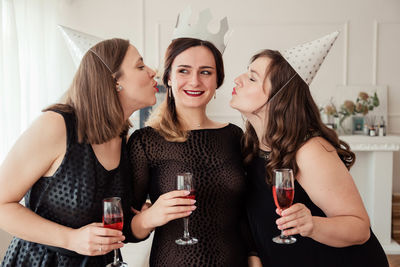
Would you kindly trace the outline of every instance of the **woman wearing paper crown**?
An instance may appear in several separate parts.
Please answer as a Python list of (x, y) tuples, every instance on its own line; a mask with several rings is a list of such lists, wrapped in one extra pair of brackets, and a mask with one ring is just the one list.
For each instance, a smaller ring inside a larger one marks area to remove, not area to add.
[[(240, 147), (241, 129), (231, 124), (212, 121), (206, 114), (207, 105), (223, 82), (224, 72), (222, 53), (225, 46), (223, 40), (227, 27), (226, 19), (222, 21), (219, 33), (215, 34), (207, 32), (207, 25), (211, 17), (208, 9), (200, 14), (198, 23), (192, 26), (187, 25), (191, 10), (186, 9), (179, 17), (173, 40), (166, 51), (163, 80), (168, 92), (164, 101), (158, 109), (153, 112), (148, 122), (147, 127), (134, 132), (129, 141), (131, 162), (133, 166), (133, 208), (140, 209), (149, 193), (153, 205), (132, 218), (132, 231), (137, 238), (146, 238), (154, 228), (155, 232), (150, 258), (150, 266), (247, 266), (247, 254), (240, 228), (240, 219), (245, 219), (245, 179)], [(189, 172), (193, 174), (196, 196), (189, 206), (184, 206), (183, 199), (189, 192), (177, 190), (177, 173)], [(182, 218), (189, 216), (189, 233), (197, 239), (187, 242), (193, 245), (177, 245), (176, 240), (182, 236), (183, 230)]]
[[(88, 46), (71, 85), (67, 92), (65, 102), (53, 105), (45, 109), (42, 114), (18, 140), (0, 167), (0, 227), (15, 236), (10, 245), (0, 266), (61, 266), (65, 267), (78, 266), (105, 266), (113, 261), (112, 249), (120, 249), (123, 245), (122, 241), (128, 241), (133, 239), (130, 227), (131, 216), (129, 190), (131, 183), (128, 179), (128, 163), (126, 143), (126, 134), (130, 125), (128, 119), (132, 112), (155, 103), (155, 73), (146, 66), (136, 48), (126, 40), (112, 39)], [(121, 198), (125, 217), (123, 232), (102, 227), (102, 199), (117, 196)], [(83, 43), (86, 34), (74, 32), (80, 38), (71, 40)], [(18, 203), (25, 196), (25, 207)], [(86, 49), (77, 45), (77, 49)]]
[[(252, 57), (248, 71), (236, 78), (230, 104), (247, 118), (244, 142), (245, 162), (247, 163), (249, 180), (249, 194), (247, 206), (249, 222), (259, 257), (264, 266), (297, 267), (326, 266), (369, 266), (380, 267), (388, 266), (385, 254), (377, 239), (370, 229), (370, 222), (358, 191), (348, 170), (354, 164), (355, 156), (346, 143), (340, 140), (334, 131), (326, 127), (321, 121), (318, 109), (311, 95), (308, 87), (337, 37), (338, 31), (317, 40), (282, 52), (270, 50), (264, 50)], [(283, 210), (276, 208), (273, 197), (273, 169), (291, 168), (294, 174), (294, 200), (292, 205)], [(281, 229), (285, 236), (293, 235), (298, 240), (292, 244), (277, 244), (272, 239), (280, 234)]]

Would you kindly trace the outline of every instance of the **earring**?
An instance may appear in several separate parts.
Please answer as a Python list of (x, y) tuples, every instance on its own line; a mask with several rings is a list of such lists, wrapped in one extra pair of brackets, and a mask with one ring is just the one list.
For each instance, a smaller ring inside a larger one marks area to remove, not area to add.
[(214, 99), (216, 99), (216, 92), (215, 90)]
[(118, 85), (117, 88), (117, 92), (118, 92), (122, 91), (123, 87), (120, 85)]
[(170, 99), (171, 97), (171, 90), (172, 90), (169, 86), (168, 91), (168, 95)]

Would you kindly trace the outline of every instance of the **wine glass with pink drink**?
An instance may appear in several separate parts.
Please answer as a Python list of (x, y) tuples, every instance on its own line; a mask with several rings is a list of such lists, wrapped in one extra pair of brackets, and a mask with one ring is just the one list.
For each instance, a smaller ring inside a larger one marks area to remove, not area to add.
[[(294, 196), (294, 177), (292, 169), (274, 169), (273, 172), (273, 182), (272, 191), (275, 204), (278, 209), (284, 210), (290, 207), (292, 204)], [(281, 230), (281, 235), (277, 236), (272, 239), (275, 243), (282, 244), (292, 244), (296, 242), (296, 238), (292, 236), (287, 236), (283, 234), (283, 230)]]

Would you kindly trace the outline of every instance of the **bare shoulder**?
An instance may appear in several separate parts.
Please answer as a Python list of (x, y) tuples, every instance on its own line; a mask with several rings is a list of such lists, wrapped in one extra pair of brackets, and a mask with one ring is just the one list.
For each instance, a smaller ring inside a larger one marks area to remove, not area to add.
[(325, 139), (321, 137), (314, 137), (310, 139), (303, 145), (302, 145), (296, 154), (296, 160), (301, 160), (308, 159), (325, 155), (336, 154), (336, 150), (334, 146), (329, 142)]
[(29, 148), (34, 147), (41, 147), (41, 151), (48, 149), (52, 150), (58, 154), (57, 150), (58, 144), (62, 145), (66, 143), (66, 129), (65, 122), (63, 116), (55, 112), (48, 111), (41, 114), (23, 134), (20, 139), (20, 142), (24, 143), (23, 147)]
[[(325, 139), (321, 137), (313, 137), (306, 142), (296, 153), (296, 161), (299, 168), (301, 172), (305, 173), (309, 170), (317, 171), (323, 168), (328, 169), (337, 168), (345, 170), (345, 166), (338, 155), (336, 149), (330, 142)], [(318, 168), (315, 167), (318, 166)]]
[[(58, 159), (62, 158), (66, 148), (66, 127), (62, 115), (52, 112), (46, 112), (41, 114), (23, 134), (19, 138), (7, 155), (0, 168), (0, 182), (5, 183), (5, 188), (10, 188), (9, 182), (11, 178), (15, 185), (13, 190), (9, 190), (8, 197), (19, 200), (34, 183), (41, 177), (48, 173), (50, 169)], [(22, 169), (20, 166), (24, 166)]]
[(55, 133), (65, 133), (66, 131), (65, 121), (62, 115), (56, 112), (51, 111), (47, 111), (43, 113), (38, 117), (38, 118), (33, 124), (32, 126), (40, 127), (47, 128), (52, 132)]

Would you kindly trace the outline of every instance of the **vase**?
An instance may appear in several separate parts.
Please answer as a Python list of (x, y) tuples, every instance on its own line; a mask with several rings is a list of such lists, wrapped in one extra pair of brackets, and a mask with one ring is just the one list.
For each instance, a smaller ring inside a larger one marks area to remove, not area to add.
[(340, 117), (338, 131), (338, 135), (350, 135), (352, 132), (352, 121), (347, 119), (348, 118), (351, 116), (343, 116), (341, 119)]

